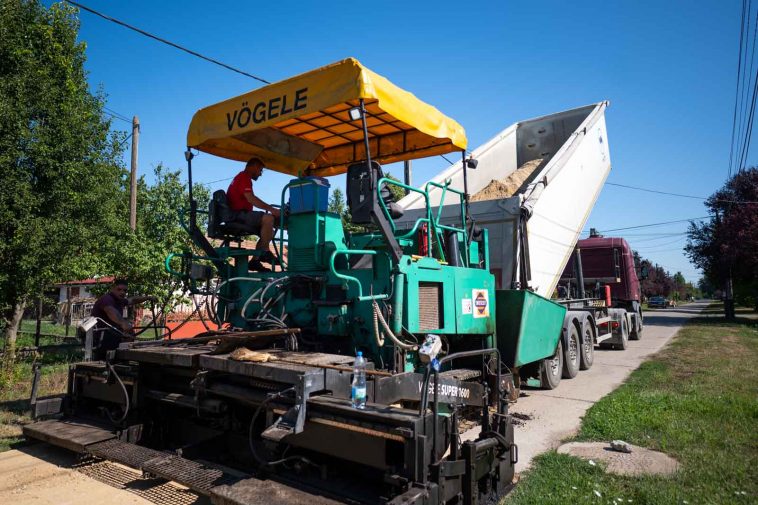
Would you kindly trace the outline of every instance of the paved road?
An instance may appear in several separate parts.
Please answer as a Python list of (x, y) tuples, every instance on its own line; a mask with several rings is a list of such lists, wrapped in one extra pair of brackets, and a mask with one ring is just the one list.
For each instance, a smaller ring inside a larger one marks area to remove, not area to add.
[[(681, 307), (651, 311), (644, 313), (645, 325), (641, 340), (629, 342), (628, 350), (623, 351), (596, 349), (593, 366), (589, 371), (582, 371), (574, 379), (561, 381), (559, 387), (551, 391), (525, 389), (526, 397), (521, 397), (510, 410), (533, 417), (522, 425), (516, 427), (515, 436), (519, 451), (519, 461), (515, 471), (520, 472), (528, 468), (534, 456), (558, 446), (562, 440), (576, 433), (580, 426), (581, 418), (589, 407), (621, 384), (647, 357), (661, 349), (677, 332), (688, 319), (697, 315), (708, 306), (708, 302), (695, 302)], [(462, 435), (464, 439), (477, 437), (479, 429), (474, 429)]]

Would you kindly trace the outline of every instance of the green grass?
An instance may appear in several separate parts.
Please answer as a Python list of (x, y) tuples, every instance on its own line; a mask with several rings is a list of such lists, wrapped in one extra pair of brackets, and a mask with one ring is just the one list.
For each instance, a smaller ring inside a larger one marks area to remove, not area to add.
[[(50, 321), (41, 321), (40, 326), (40, 333), (43, 335), (57, 335), (62, 337), (66, 335), (66, 326), (61, 324), (54, 323)], [(33, 338), (35, 333), (37, 330), (37, 321), (33, 319), (24, 319), (21, 323), (19, 330), (25, 333), (31, 333)], [(70, 326), (68, 330), (68, 335), (76, 335), (76, 327)]]
[[(29, 407), (29, 399), (31, 391), (33, 359), (21, 360), (10, 366), (0, 364), (0, 452), (6, 451), (19, 443), (23, 442), (22, 431), (22, 425), (32, 422)], [(42, 364), (38, 397), (63, 393), (66, 389), (68, 369), (68, 363), (80, 359), (80, 354), (74, 353), (69, 355), (55, 354), (46, 354), (38, 357), (36, 361)]]
[[(755, 503), (758, 498), (758, 342), (758, 320), (740, 317), (733, 323), (726, 323), (719, 317), (697, 318), (681, 330), (670, 345), (632, 374), (626, 384), (597, 403), (587, 412), (576, 441), (607, 441), (618, 439), (670, 454), (681, 463), (681, 470), (673, 477), (623, 477), (606, 474), (601, 467), (570, 456), (550, 452), (539, 456), (506, 503), (512, 504), (614, 503), (618, 499), (636, 504), (738, 504)], [(595, 489), (603, 496), (595, 496)]]

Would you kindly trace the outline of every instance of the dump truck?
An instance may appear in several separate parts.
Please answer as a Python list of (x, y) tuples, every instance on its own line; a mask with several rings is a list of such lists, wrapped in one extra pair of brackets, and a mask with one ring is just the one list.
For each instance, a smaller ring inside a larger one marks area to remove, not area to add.
[[(188, 128), (186, 152), (190, 197), (183, 222), (196, 247), (169, 255), (164, 266), (193, 294), (209, 299), (214, 328), (190, 338), (124, 342), (103, 360), (72, 364), (65, 396), (34, 399), (34, 411), (39, 421), (24, 427), (25, 436), (140, 469), (144, 474), (176, 481), (220, 504), (348, 503), (425, 505), (494, 503), (511, 488), (518, 454), (508, 407), (513, 391), (513, 378), (505, 366), (497, 334), (508, 324), (489, 261), (487, 229), (471, 234), (467, 193), (442, 181), (419, 189), (384, 177), (382, 164), (457, 152), (465, 166), (477, 165), (466, 153), (467, 141), (462, 125), (350, 58), (197, 110)], [(215, 192), (207, 210), (199, 208), (192, 194), (193, 160), (199, 150), (213, 167), (212, 156), (243, 162), (259, 157), (269, 169), (293, 176), (282, 192), (280, 221), (272, 252), (246, 248), (243, 238), (254, 233), (229, 206), (224, 191)], [(404, 212), (387, 189), (394, 184), (424, 199), (424, 213), (405, 231), (396, 224)], [(340, 216), (328, 210), (329, 177), (344, 176), (354, 232), (348, 232)], [(459, 214), (442, 225), (429, 201), (436, 190), (456, 195)], [(560, 326), (566, 309), (534, 294), (528, 307), (543, 316), (542, 324)], [(351, 388), (352, 363), (359, 352), (367, 359), (365, 409), (353, 406), (361, 388)], [(474, 420), (482, 427), (477, 438), (463, 442), (459, 436), (463, 420)], [(250, 271), (261, 260), (271, 265), (271, 272)], [(96, 347), (99, 337), (90, 334), (86, 340)]]
[[(605, 237), (599, 234), (596, 229), (591, 228), (589, 238), (578, 240), (573, 260), (568, 263), (561, 276), (560, 285), (564, 287), (565, 298), (591, 298), (600, 299), (610, 295), (610, 306), (614, 308), (624, 310), (630, 340), (640, 340), (644, 325), (641, 303), (641, 292), (639, 280), (632, 250), (625, 239), (618, 237)], [(599, 340), (601, 347), (625, 346), (626, 342), (614, 343)], [(647, 274), (643, 268), (640, 273), (644, 279)]]
[[(598, 103), (513, 124), (473, 151), (476, 167), (467, 167), (464, 161), (448, 167), (427, 183), (429, 205), (437, 209), (438, 223), (449, 224), (458, 211), (458, 204), (449, 202), (451, 187), (472, 194), (469, 211), (471, 236), (476, 236), (477, 230), (487, 231), (489, 268), (496, 278), (498, 315), (506, 311), (497, 329), (498, 345), (505, 363), (515, 374), (516, 383), (552, 389), (564, 378), (573, 378), (579, 371), (591, 367), (594, 359), (594, 346), (601, 343), (625, 348), (631, 321), (625, 309), (617, 307), (604, 297), (560, 299), (556, 289), (611, 167), (605, 115), (609, 102)], [(408, 228), (425, 212), (423, 197), (410, 193), (398, 203), (406, 212), (396, 225)], [(555, 313), (562, 316), (561, 324), (554, 326)], [(533, 305), (538, 300), (539, 308)]]

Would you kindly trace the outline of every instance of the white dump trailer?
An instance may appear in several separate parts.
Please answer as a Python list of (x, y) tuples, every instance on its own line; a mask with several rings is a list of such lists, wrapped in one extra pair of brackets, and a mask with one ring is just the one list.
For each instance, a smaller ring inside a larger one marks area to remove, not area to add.
[[(609, 104), (604, 102), (515, 123), (472, 152), (472, 156), (478, 163), (475, 168), (467, 168), (468, 192), (471, 197), (470, 214), (477, 226), (487, 230), (490, 269), (496, 278), (504, 308), (535, 294), (548, 299), (552, 297), (611, 168), (604, 113)], [(592, 365), (595, 344), (601, 342), (624, 349), (629, 335), (629, 317), (603, 300), (560, 300), (567, 310), (561, 334), (552, 336), (551, 343), (538, 342), (544, 332), (537, 316), (522, 324), (519, 331), (503, 337), (498, 329), (498, 340), (503, 356), (511, 353), (509, 366), (523, 369), (522, 379), (538, 376), (541, 386), (553, 388), (561, 378), (570, 378)], [(439, 212), (441, 224), (460, 223), (461, 208), (458, 195), (448, 192), (442, 203), (443, 189), (427, 184), (430, 202)], [(409, 229), (424, 212), (424, 197), (416, 193), (411, 193), (398, 202), (406, 214), (395, 222), (400, 229)], [(463, 166), (460, 162), (445, 169), (429, 182), (464, 191)], [(502, 339), (512, 339), (504, 345)]]
[[(505, 180), (519, 168), (533, 161), (540, 160), (536, 169), (519, 189), (510, 197), (471, 202), (470, 212), (477, 225), (488, 228), (491, 269), (501, 288), (524, 287), (522, 280), (526, 277), (529, 287), (542, 296), (550, 298), (571, 255), (611, 168), (604, 113), (609, 102), (595, 104), (513, 124), (473, 151), (472, 157), (479, 162), (476, 168), (467, 170), (469, 195), (476, 195), (494, 181)], [(423, 198), (417, 193), (411, 193), (397, 203), (405, 209), (405, 216), (397, 221), (399, 227), (416, 221), (424, 207)], [(462, 165), (458, 162), (443, 171), (431, 181), (441, 184), (448, 179), (454, 189), (464, 190)], [(460, 222), (460, 206), (454, 205), (457, 195), (448, 193), (442, 215), (442, 222)], [(519, 226), (525, 217), (528, 251), (519, 247)], [(429, 187), (431, 204), (438, 205), (442, 190)]]

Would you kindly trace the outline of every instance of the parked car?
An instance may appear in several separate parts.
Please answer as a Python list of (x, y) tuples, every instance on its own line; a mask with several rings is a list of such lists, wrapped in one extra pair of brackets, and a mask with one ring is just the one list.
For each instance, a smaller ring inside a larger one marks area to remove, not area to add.
[(661, 296), (654, 296), (649, 298), (648, 303), (648, 308), (667, 308), (667, 301), (665, 297)]

